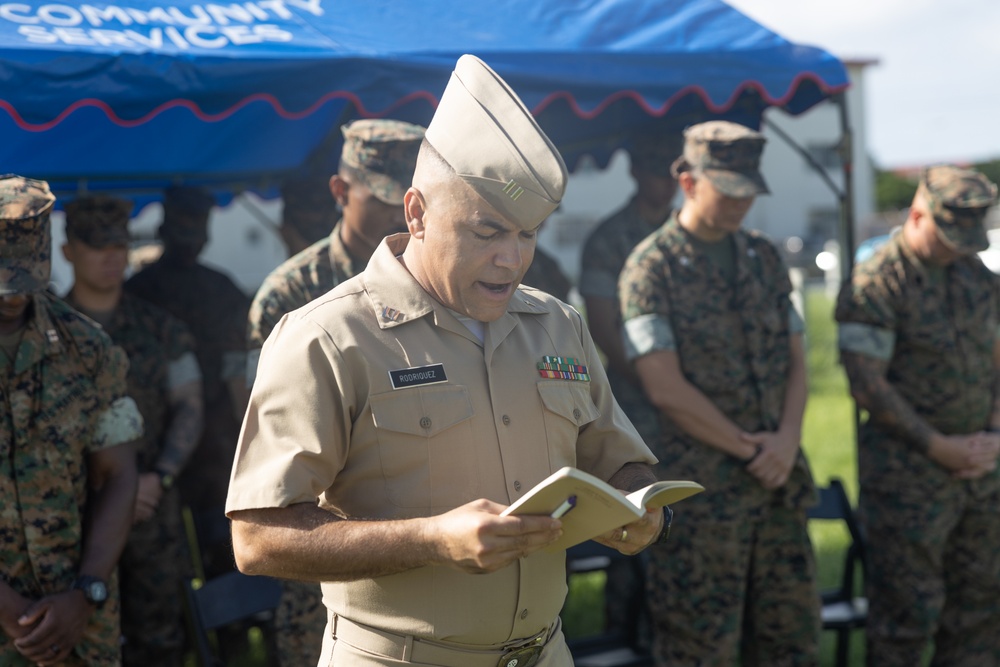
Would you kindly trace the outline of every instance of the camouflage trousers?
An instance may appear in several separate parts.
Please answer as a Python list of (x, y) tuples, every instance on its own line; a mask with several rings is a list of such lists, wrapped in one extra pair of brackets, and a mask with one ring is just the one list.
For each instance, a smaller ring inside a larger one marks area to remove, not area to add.
[(150, 520), (137, 523), (132, 527), (119, 564), (122, 596), (122, 632), (124, 636), (123, 665), (138, 667), (174, 667), (182, 664), (185, 635), (184, 631), (181, 591), (182, 581), (191, 575), (190, 557), (187, 551), (180, 508), (179, 493), (174, 489), (163, 493), (157, 512)]
[(290, 581), (283, 581), (283, 592), (274, 620), (278, 661), (281, 667), (316, 667), (320, 658), (325, 629), (327, 624), (327, 610), (323, 604), (320, 584), (312, 582)]
[(657, 666), (748, 667), (818, 666), (818, 648), (821, 623), (813, 550), (806, 529), (805, 509), (792, 509), (776, 504), (751, 510), (740, 508), (736, 498), (724, 499), (725, 511), (712, 510), (722, 504), (708, 492), (678, 505), (673, 531), (666, 545), (650, 547), (647, 589), (654, 628), (653, 653)]
[(919, 665), (926, 647), (934, 640), (934, 666), (997, 667), (1000, 663), (1000, 514), (997, 507), (976, 501), (965, 490), (965, 483), (955, 482), (927, 494), (877, 493), (862, 486), (859, 508), (869, 541), (867, 652), (867, 664), (887, 667)]

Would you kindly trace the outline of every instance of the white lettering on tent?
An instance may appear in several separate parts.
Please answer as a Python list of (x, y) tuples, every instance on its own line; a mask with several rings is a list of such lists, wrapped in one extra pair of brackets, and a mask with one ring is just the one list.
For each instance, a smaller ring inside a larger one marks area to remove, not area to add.
[(0, 4), (0, 18), (13, 22), (28, 24), (36, 24), (40, 21), (35, 16), (21, 16), (14, 12), (30, 12), (31, 8), (28, 4)]
[(110, 6), (102, 9), (89, 5), (81, 5), (80, 11), (87, 23), (95, 27), (100, 27), (106, 22), (115, 22), (125, 25), (131, 25), (132, 19), (122, 7)]
[(234, 4), (227, 6), (211, 4), (206, 6), (206, 10), (212, 17), (217, 25), (228, 25), (231, 17), (235, 22), (245, 23), (249, 23), (253, 22), (254, 18), (244, 7)]
[(290, 29), (298, 29), (298, 22), (292, 25), (277, 25), (273, 22), (295, 21), (293, 8), (319, 16), (323, 15), (322, 0), (255, 0), (228, 4), (214, 3), (188, 5), (183, 7), (164, 5), (140, 9), (121, 4), (109, 6), (54, 4), (0, 3), (0, 22), (19, 24), (17, 32), (28, 42), (38, 44), (96, 45), (140, 49), (159, 49), (164, 47), (214, 49), (271, 42), (291, 42), (296, 36)]
[(322, 16), (323, 12), (321, 6), (321, 0), (285, 0), (289, 5), (303, 9), (317, 16)]
[(73, 7), (62, 5), (42, 5), (37, 11), (38, 16), (42, 21), (51, 25), (62, 26), (75, 26), (80, 24), (83, 20), (81, 13)]
[(138, 49), (161, 49), (168, 41), (178, 48), (185, 50), (192, 48), (219, 49), (231, 45), (236, 46), (269, 42), (290, 42), (294, 38), (291, 33), (274, 24), (259, 24), (251, 26), (188, 26), (182, 29), (173, 26), (150, 28), (148, 34), (132, 29), (119, 31), (106, 29), (90, 29), (75, 27), (65, 27), (48, 28), (41, 26), (20, 26), (17, 31), (30, 42), (37, 44), (51, 44), (116, 46)]
[(283, 0), (261, 0), (256, 4), (263, 9), (269, 9), (280, 18), (285, 19), (291, 19), (293, 15), (287, 8)]

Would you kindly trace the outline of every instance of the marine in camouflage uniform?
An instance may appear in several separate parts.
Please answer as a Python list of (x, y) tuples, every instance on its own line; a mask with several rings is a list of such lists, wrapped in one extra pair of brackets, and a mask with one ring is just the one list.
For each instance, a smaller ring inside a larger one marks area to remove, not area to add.
[[(410, 184), (424, 128), (395, 120), (358, 120), (342, 127), (344, 140), (338, 173), (330, 181), (333, 198), (341, 205), (343, 216), (329, 235), (283, 263), (266, 278), (251, 304), (247, 330), (248, 353), (247, 371), (248, 384), (252, 384), (261, 347), (282, 316), (312, 301), (363, 270), (374, 249), (385, 235), (406, 229), (402, 208), (403, 196)], [(275, 619), (277, 649), (280, 664), (287, 667), (316, 665), (319, 660), (327, 617), (319, 585), (313, 582), (284, 581), (283, 595)], [(285, 202), (285, 213), (309, 215), (302, 201)], [(285, 224), (301, 227), (308, 226), (285, 215)], [(288, 186), (285, 191), (286, 196), (295, 196), (301, 190)]]
[[(237, 440), (247, 397), (245, 377), (246, 357), (245, 328), (250, 299), (224, 274), (198, 263), (197, 258), (208, 239), (207, 225), (214, 198), (201, 188), (171, 187), (165, 192), (163, 221), (158, 232), (165, 248), (161, 257), (125, 282), (126, 291), (161, 308), (185, 323), (195, 340), (197, 361), (202, 375), (204, 414), (204, 429), (197, 448), (177, 481), (182, 503), (191, 507), (195, 513), (221, 516)], [(226, 543), (204, 546), (207, 550), (205, 568), (209, 577), (234, 568), (230, 545)]]
[(136, 501), (135, 520), (119, 564), (122, 605), (123, 663), (138, 667), (181, 666), (184, 643), (182, 602), (178, 593), (184, 580), (191, 576), (178, 491), (172, 482), (181, 471), (198, 442), (202, 425), (201, 379), (194, 353), (194, 340), (183, 323), (157, 307), (122, 291), (128, 251), (130, 203), (107, 196), (89, 196), (66, 203), (66, 242), (62, 251), (74, 268), (75, 282), (66, 297), (67, 303), (97, 321), (129, 357), (128, 395), (136, 401), (146, 427), (138, 447), (139, 489)]
[[(678, 132), (653, 132), (646, 130), (631, 138), (627, 148), (630, 160), (630, 173), (636, 185), (636, 192), (626, 205), (598, 224), (585, 241), (581, 257), (581, 269), (578, 290), (584, 299), (590, 332), (605, 356), (609, 383), (618, 402), (646, 443), (654, 452), (659, 443), (659, 414), (646, 397), (632, 367), (625, 359), (621, 331), (621, 312), (617, 291), (618, 278), (628, 256), (641, 241), (654, 232), (669, 218), (676, 189), (676, 181), (670, 172), (671, 163), (682, 153), (682, 138)], [(640, 646), (649, 643), (648, 619), (643, 616), (641, 579), (635, 573), (633, 562), (618, 560), (608, 569), (605, 590), (606, 629), (634, 633)], [(637, 612), (639, 627), (633, 630)]]
[(661, 229), (638, 246), (627, 261), (619, 283), (627, 351), (650, 399), (663, 413), (658, 469), (660, 477), (697, 480), (708, 490), (686, 502), (668, 543), (650, 549), (648, 591), (654, 626), (654, 655), (658, 665), (818, 665), (819, 604), (812, 547), (806, 529), (806, 509), (815, 499), (815, 489), (799, 443), (806, 390), (801, 320), (791, 306), (788, 272), (774, 246), (760, 234), (739, 229), (755, 195), (768, 192), (758, 169), (764, 137), (734, 122), (711, 121), (687, 129), (684, 154), (673, 164), (686, 203)]
[(521, 284), (537, 288), (550, 294), (565, 302), (568, 300), (571, 283), (562, 271), (557, 260), (536, 246), (532, 262), (522, 278)]
[(338, 219), (337, 204), (330, 189), (329, 179), (311, 174), (291, 176), (281, 186), (282, 203), (282, 220), (278, 230), (286, 247), (288, 258), (296, 255), (315, 243), (329, 236)]
[(924, 172), (904, 226), (876, 254), (857, 267), (839, 295), (836, 312), (843, 361), (856, 401), (870, 415), (859, 431), (860, 512), (869, 540), (867, 659), (870, 666), (918, 665), (933, 639), (935, 665), (1000, 666), (1000, 478), (995, 467), (1000, 446), (1000, 282), (974, 253), (988, 246), (982, 219), (996, 197), (996, 187), (977, 172), (939, 165)]
[[(45, 182), (8, 175), (0, 179), (0, 665), (15, 667), (42, 664), (103, 667), (120, 664), (119, 606), (114, 568), (127, 534), (137, 479), (131, 442), (142, 434), (142, 420), (133, 400), (125, 396), (128, 362), (123, 352), (92, 322), (44, 291), (49, 281), (51, 262), (50, 213), (54, 200)], [(19, 617), (30, 621), (20, 626)]]

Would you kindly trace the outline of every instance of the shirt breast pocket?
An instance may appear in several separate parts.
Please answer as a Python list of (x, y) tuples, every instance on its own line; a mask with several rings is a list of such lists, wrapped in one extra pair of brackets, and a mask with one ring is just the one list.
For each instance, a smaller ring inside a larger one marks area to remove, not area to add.
[(370, 401), (378, 441), (379, 455), (389, 501), (399, 507), (418, 508), (431, 512), (450, 509), (479, 497), (480, 486), (472, 422), (473, 410), (468, 391), (464, 386), (438, 385), (400, 390), (371, 397)]
[(576, 465), (576, 446), (580, 428), (597, 419), (601, 415), (590, 395), (590, 384), (585, 382), (548, 381), (538, 383), (537, 387), (544, 409), (545, 434), (549, 450), (550, 462), (554, 469), (566, 465)]

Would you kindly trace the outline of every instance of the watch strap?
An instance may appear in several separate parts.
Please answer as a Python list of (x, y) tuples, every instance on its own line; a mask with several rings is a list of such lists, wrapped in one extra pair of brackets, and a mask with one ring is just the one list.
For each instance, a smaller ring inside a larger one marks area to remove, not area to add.
[(666, 543), (669, 537), (673, 518), (673, 511), (669, 506), (665, 505), (663, 508), (663, 526), (659, 534), (652, 543), (654, 545), (658, 545)]

